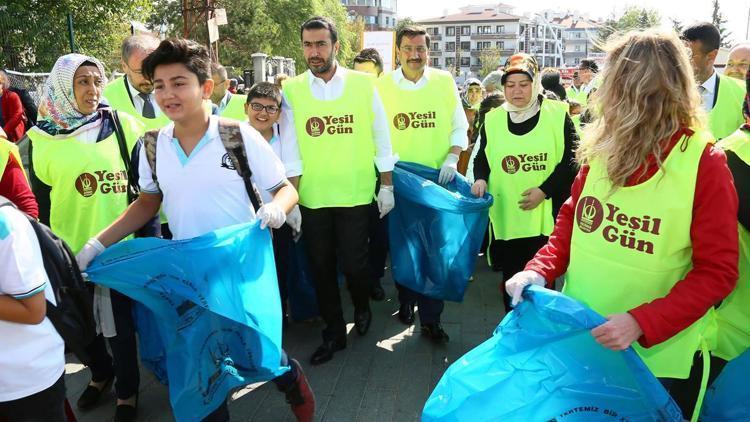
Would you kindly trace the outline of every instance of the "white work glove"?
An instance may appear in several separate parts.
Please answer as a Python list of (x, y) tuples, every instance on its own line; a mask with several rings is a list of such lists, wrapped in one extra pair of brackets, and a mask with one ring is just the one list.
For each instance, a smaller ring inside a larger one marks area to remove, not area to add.
[(267, 226), (273, 229), (277, 229), (285, 223), (286, 219), (286, 214), (275, 202), (270, 202), (261, 206), (256, 215), (261, 221), (260, 228), (264, 230)]
[(532, 284), (544, 287), (546, 283), (546, 281), (543, 276), (536, 272), (531, 270), (526, 270), (517, 273), (505, 282), (505, 290), (512, 299), (511, 305), (515, 306), (522, 301), (522, 292), (526, 286)]
[(448, 183), (452, 181), (455, 177), (457, 170), (457, 164), (459, 160), (459, 156), (453, 153), (449, 153), (441, 167), (438, 179), (438, 183), (443, 185)]
[(301, 231), (301, 224), (302, 218), (300, 210), (298, 205), (295, 205), (286, 217), (286, 224), (291, 228), (293, 232), (298, 233)]
[(93, 259), (100, 254), (106, 249), (99, 240), (95, 238), (90, 238), (76, 256), (75, 258), (81, 272), (85, 271)]
[(379, 217), (381, 219), (391, 211), (395, 207), (395, 202), (392, 185), (381, 185), (377, 198), (377, 203), (380, 214)]

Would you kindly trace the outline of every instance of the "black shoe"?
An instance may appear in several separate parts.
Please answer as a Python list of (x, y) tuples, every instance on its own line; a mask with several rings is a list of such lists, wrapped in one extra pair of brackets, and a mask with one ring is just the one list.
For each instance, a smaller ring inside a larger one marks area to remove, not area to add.
[(422, 334), (427, 335), (433, 342), (438, 343), (445, 343), (449, 342), (449, 337), (442, 327), (440, 323), (435, 323), (433, 324), (425, 324), (421, 325), (421, 330)]
[(415, 315), (414, 309), (414, 305), (410, 304), (401, 304), (398, 313), (398, 318), (403, 324), (407, 325), (411, 325), (414, 323)]
[(124, 404), (117, 405), (114, 417), (114, 422), (131, 422), (136, 421), (137, 405), (137, 401), (135, 406)]
[(371, 284), (370, 298), (374, 301), (383, 301), (385, 298), (385, 292), (381, 284), (379, 279), (374, 279)]
[(101, 389), (99, 389), (91, 385), (87, 386), (79, 398), (77, 402), (77, 408), (83, 410), (88, 409), (94, 406), (99, 400), (102, 394), (106, 391), (108, 391), (115, 377), (112, 376), (106, 380)]
[(354, 318), (354, 322), (356, 330), (359, 335), (365, 335), (369, 329), (371, 323), (372, 315), (369, 308), (362, 312), (358, 312), (355, 310)]
[(315, 351), (310, 360), (312, 365), (318, 365), (326, 362), (332, 359), (335, 352), (342, 350), (346, 348), (346, 338), (338, 341), (334, 340), (324, 341), (322, 345)]

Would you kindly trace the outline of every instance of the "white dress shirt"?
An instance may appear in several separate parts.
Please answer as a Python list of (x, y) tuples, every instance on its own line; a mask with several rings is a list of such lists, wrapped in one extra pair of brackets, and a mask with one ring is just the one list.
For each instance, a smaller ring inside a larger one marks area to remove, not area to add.
[[(374, 162), (380, 172), (387, 172), (392, 171), (397, 158), (393, 156), (390, 138), (390, 132), (386, 115), (383, 105), (378, 93), (374, 91), (372, 106), (374, 115), (373, 128), (373, 139), (376, 151)], [(322, 101), (329, 101), (337, 99), (343, 94), (346, 72), (351, 72), (351, 70), (344, 68), (336, 63), (336, 69), (332, 78), (327, 82), (313, 75), (309, 69), (305, 72), (313, 97)], [(297, 145), (297, 138), (293, 111), (290, 107), (287, 97), (283, 94), (282, 113), (280, 124), (280, 135), (282, 144), (291, 145)]]
[(711, 76), (699, 86), (703, 88), (703, 89), (698, 88), (701, 93), (704, 108), (706, 112), (710, 112), (714, 105), (714, 101), (716, 93), (714, 92), (716, 85), (716, 78), (718, 77), (716, 71), (714, 70)]
[[(142, 116), (143, 109), (144, 105), (144, 101), (139, 94), (141, 93), (134, 87), (129, 79), (126, 75), (125, 78), (127, 81), (130, 94), (135, 108), (139, 115)], [(155, 94), (154, 96), (153, 90), (149, 95), (152, 104), (155, 112), (155, 118), (161, 115), (161, 111), (155, 99)]]
[[(450, 145), (461, 147), (462, 151), (468, 149), (468, 136), (467, 132), (469, 125), (458, 91), (454, 86), (453, 93), (457, 103), (452, 118), (450, 140)], [(425, 67), (424, 72), (420, 79), (415, 83), (407, 79), (404, 75), (401, 66), (392, 73), (394, 81), (399, 88), (405, 90), (416, 90), (425, 86), (434, 70), (429, 67)]]

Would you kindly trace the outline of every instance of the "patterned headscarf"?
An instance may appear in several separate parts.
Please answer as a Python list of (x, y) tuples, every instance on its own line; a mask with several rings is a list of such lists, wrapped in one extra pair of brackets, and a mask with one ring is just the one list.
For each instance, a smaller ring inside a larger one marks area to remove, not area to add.
[(85, 124), (100, 118), (99, 111), (86, 115), (79, 112), (74, 93), (74, 75), (77, 69), (85, 62), (90, 62), (95, 64), (99, 70), (106, 85), (105, 71), (101, 62), (96, 58), (76, 53), (71, 53), (58, 58), (45, 84), (40, 104), (39, 111), (41, 118), (38, 123), (39, 128), (52, 135), (63, 133), (70, 133)]

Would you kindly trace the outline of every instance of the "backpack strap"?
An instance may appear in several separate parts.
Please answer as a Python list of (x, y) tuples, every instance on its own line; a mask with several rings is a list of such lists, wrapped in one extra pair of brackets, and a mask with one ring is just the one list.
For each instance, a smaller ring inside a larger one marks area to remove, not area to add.
[(231, 119), (219, 118), (218, 129), (221, 140), (233, 165), (245, 184), (246, 191), (256, 212), (259, 210), (263, 202), (257, 189), (251, 180), (252, 172), (250, 168), (244, 143), (240, 128), (239, 122)]
[(156, 152), (157, 140), (159, 132), (159, 129), (153, 129), (145, 132), (142, 138), (143, 146), (149, 166), (151, 170), (153, 181), (158, 189), (160, 190), (159, 185), (157, 178), (156, 167)]
[(128, 179), (128, 188), (127, 192), (128, 204), (132, 203), (137, 199), (139, 190), (132, 170), (131, 161), (126, 142), (124, 131), (121, 124), (119, 116), (117, 111), (113, 111), (111, 114), (114, 127), (114, 132), (117, 139), (120, 154), (123, 161)]

